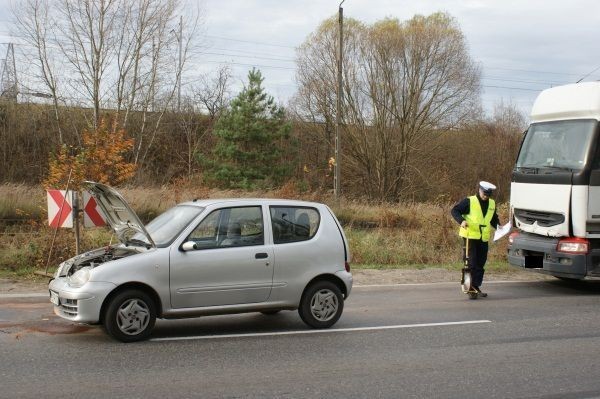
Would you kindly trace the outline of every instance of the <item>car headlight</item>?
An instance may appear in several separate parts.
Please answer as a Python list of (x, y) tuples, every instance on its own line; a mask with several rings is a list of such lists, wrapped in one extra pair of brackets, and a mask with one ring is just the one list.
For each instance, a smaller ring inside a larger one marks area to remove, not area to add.
[(68, 284), (73, 287), (80, 287), (87, 283), (90, 277), (92, 267), (87, 266), (78, 270), (70, 276), (68, 278)]

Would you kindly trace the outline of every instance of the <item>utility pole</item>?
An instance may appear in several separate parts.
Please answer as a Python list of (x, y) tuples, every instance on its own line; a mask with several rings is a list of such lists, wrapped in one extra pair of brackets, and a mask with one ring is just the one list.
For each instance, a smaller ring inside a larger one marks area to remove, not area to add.
[(18, 83), (16, 69), (16, 63), (14, 53), (14, 48), (13, 43), (8, 43), (7, 52), (3, 64), (1, 79), (1, 88), (0, 97), (16, 102), (19, 91), (18, 88)]
[(180, 16), (179, 29), (178, 41), (179, 43), (179, 51), (178, 72), (178, 76), (177, 80), (178, 88), (178, 92), (177, 109), (179, 113), (181, 109), (181, 84), (182, 62), (182, 27), (183, 23), (182, 20), (182, 16)]
[(339, 13), (339, 48), (337, 62), (338, 60), (337, 71), (337, 85), (336, 118), (335, 141), (335, 150), (334, 157), (335, 161), (334, 166), (334, 198), (338, 201), (340, 194), (340, 173), (341, 165), (340, 134), (341, 112), (341, 102), (343, 95), (342, 79), (343, 41), (343, 10), (342, 5), (345, 0), (342, 0), (339, 6), (338, 15)]

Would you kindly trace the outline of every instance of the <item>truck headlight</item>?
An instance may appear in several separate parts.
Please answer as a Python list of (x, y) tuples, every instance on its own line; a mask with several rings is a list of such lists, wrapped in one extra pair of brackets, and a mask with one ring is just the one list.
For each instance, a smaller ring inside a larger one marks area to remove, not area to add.
[(68, 284), (73, 287), (77, 288), (82, 286), (89, 281), (92, 268), (89, 265), (78, 270), (70, 276), (68, 278)]
[(587, 254), (589, 251), (590, 245), (588, 240), (582, 238), (576, 237), (570, 237), (568, 238), (562, 239), (558, 242), (557, 247), (557, 251), (560, 252), (575, 254)]

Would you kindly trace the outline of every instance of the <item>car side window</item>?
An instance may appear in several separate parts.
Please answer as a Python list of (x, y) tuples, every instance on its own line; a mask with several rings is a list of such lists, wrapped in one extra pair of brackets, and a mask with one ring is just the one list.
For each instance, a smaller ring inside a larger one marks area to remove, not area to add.
[(187, 241), (194, 241), (198, 249), (209, 249), (231, 247), (251, 246), (264, 244), (264, 232), (261, 206), (251, 206), (249, 207), (243, 207), (225, 208), (213, 211), (205, 218), (200, 223), (188, 237)]
[(308, 207), (271, 206), (270, 209), (274, 243), (279, 244), (304, 241), (309, 240), (314, 237), (319, 227), (320, 221), (320, 216), (317, 209)]

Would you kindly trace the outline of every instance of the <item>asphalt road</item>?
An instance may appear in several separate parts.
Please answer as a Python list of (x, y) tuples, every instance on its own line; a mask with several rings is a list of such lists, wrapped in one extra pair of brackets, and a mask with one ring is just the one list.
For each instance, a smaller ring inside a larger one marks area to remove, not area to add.
[(446, 284), (355, 287), (341, 319), (332, 330), (316, 332), (305, 327), (295, 312), (283, 312), (274, 316), (249, 314), (174, 321), (159, 321), (151, 340), (141, 343), (123, 344), (113, 341), (97, 327), (78, 326), (54, 317), (45, 298), (0, 298), (0, 398), (43, 397), (104, 397), (152, 398), (156, 397), (297, 398), (581, 398), (600, 397), (600, 281), (570, 284), (557, 280), (540, 282), (490, 283), (486, 287), (491, 297), (472, 301), (459, 292), (458, 284)]

